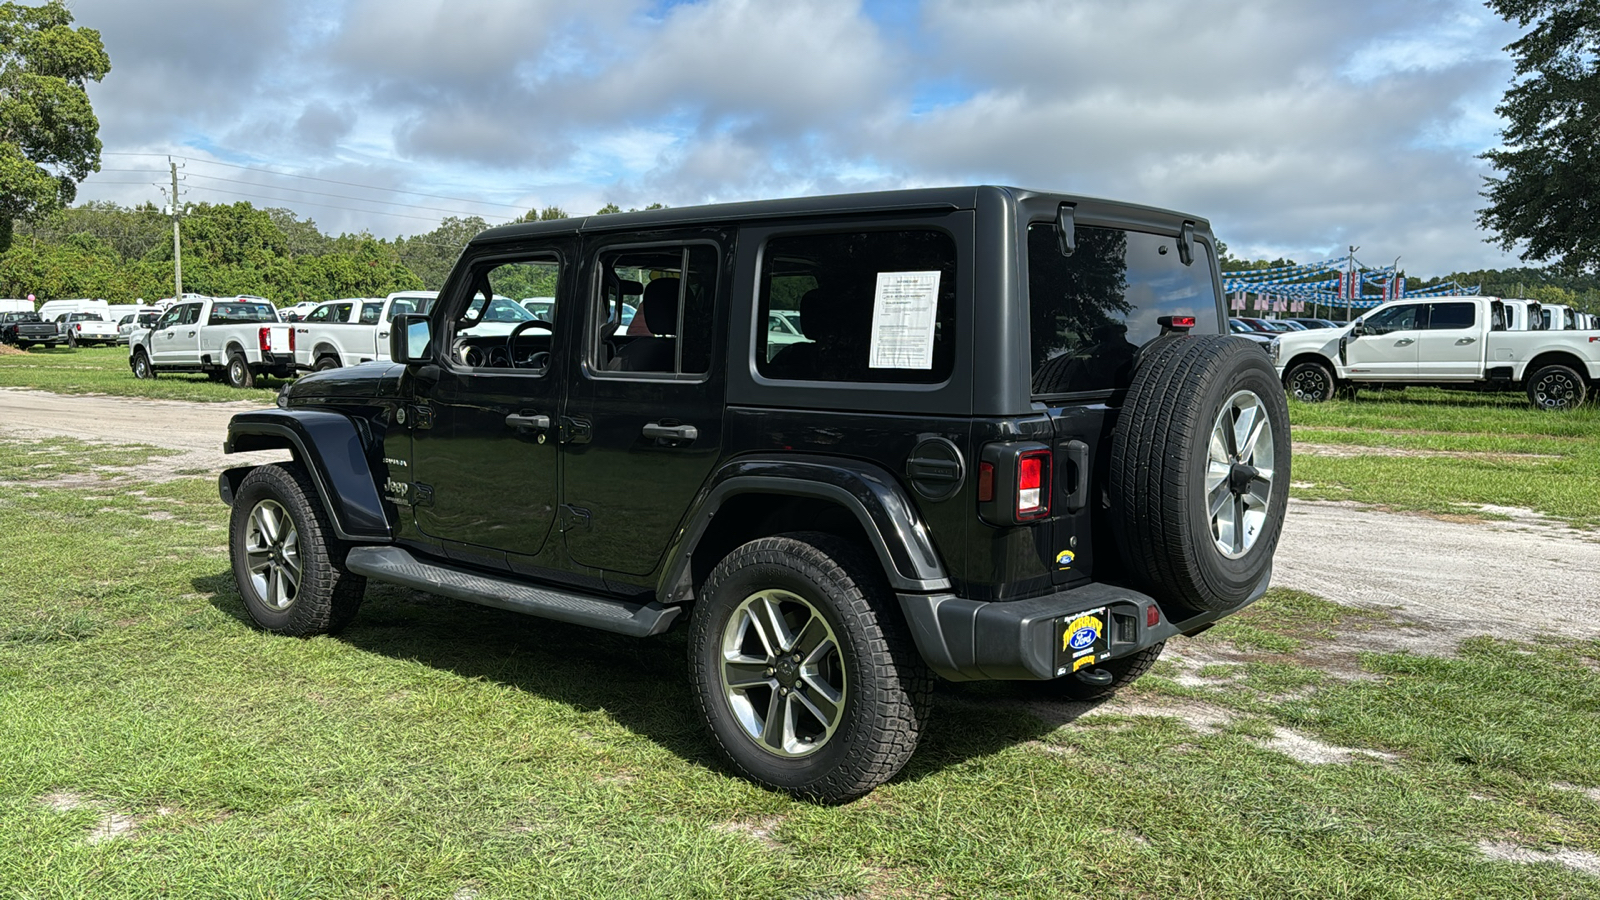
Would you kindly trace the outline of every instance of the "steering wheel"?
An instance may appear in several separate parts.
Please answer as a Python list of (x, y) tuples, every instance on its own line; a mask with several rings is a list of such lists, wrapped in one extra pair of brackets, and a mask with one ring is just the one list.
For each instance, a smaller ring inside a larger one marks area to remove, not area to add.
[[(515, 346), (516, 341), (527, 328), (541, 328), (552, 333), (554, 329), (552, 324), (538, 319), (533, 320), (525, 321), (515, 326), (508, 336), (506, 348), (511, 361), (511, 368), (518, 368)], [(546, 352), (539, 352), (529, 357), (529, 368), (544, 368), (550, 355)], [(542, 364), (534, 364), (543, 356), (546, 362)]]

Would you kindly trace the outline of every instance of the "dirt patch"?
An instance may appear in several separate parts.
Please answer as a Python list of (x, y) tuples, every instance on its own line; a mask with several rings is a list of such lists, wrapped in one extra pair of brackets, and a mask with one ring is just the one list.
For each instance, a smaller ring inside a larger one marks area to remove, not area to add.
[(1561, 791), (1581, 793), (1596, 803), (1600, 803), (1600, 788), (1587, 788), (1564, 782), (1558, 782), (1551, 785), (1556, 789)]
[(26, 351), (11, 345), (5, 344), (0, 344), (0, 356), (8, 356), (25, 355)]
[(1274, 736), (1265, 742), (1266, 747), (1307, 764), (1316, 765), (1348, 763), (1359, 758), (1379, 759), (1389, 761), (1397, 759), (1395, 755), (1379, 751), (1342, 747), (1325, 743), (1285, 728), (1275, 728)]
[(1485, 841), (1478, 844), (1479, 852), (1489, 859), (1528, 864), (1551, 863), (1600, 878), (1600, 854), (1564, 848), (1552, 851), (1541, 851), (1507, 842)]
[[(134, 836), (142, 823), (148, 820), (151, 816), (140, 816), (116, 810), (105, 804), (75, 792), (50, 792), (38, 798), (40, 804), (58, 812), (69, 812), (87, 809), (100, 813), (100, 818), (84, 839), (91, 844)], [(174, 809), (159, 806), (153, 815), (164, 817), (174, 814)]]
[(1340, 458), (1352, 458), (1372, 456), (1414, 458), (1442, 458), (1473, 459), (1493, 461), (1538, 461), (1560, 459), (1558, 455), (1485, 451), (1461, 451), (1334, 444), (1303, 443), (1298, 441), (1293, 444), (1293, 453)]
[(776, 851), (785, 849), (783, 844), (773, 837), (776, 830), (783, 822), (783, 817), (766, 817), (752, 821), (737, 821), (714, 824), (711, 829), (725, 834), (738, 835), (752, 840), (768, 850)]
[[(1462, 437), (1465, 432), (1415, 429), (1378, 429), (1348, 426), (1315, 425), (1311, 426), (1292, 427), (1292, 432), (1326, 432), (1371, 435), (1442, 436), (1456, 438)], [(1494, 436), (1502, 438), (1559, 441), (1583, 441), (1588, 439), (1580, 436), (1568, 436), (1522, 433), (1503, 433), (1495, 432)]]

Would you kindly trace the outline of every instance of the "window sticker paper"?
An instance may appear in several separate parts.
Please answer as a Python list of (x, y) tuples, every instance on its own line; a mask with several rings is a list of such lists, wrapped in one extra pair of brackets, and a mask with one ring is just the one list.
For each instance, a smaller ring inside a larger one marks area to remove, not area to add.
[(915, 271), (911, 272), (881, 272), (877, 274), (869, 358), (869, 367), (880, 369), (932, 369), (936, 311), (941, 271)]

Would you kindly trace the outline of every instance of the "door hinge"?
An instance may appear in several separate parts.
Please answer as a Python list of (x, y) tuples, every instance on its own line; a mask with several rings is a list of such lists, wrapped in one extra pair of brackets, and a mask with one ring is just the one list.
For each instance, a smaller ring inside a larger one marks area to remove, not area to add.
[(592, 427), (589, 421), (562, 416), (560, 420), (559, 439), (563, 444), (585, 444), (590, 442), (592, 438)]
[(562, 504), (559, 509), (558, 529), (563, 533), (579, 529), (588, 530), (591, 526), (591, 512), (587, 509), (566, 504)]

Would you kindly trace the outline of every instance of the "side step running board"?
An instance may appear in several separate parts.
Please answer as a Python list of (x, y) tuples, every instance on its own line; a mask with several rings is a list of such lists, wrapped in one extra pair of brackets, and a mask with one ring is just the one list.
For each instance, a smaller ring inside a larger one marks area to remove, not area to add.
[(682, 606), (665, 607), (656, 602), (642, 605), (544, 587), (534, 587), (511, 579), (461, 570), (420, 560), (401, 547), (357, 547), (348, 552), (347, 565), (351, 571), (375, 580), (482, 605), (638, 637), (663, 633), (682, 612)]

